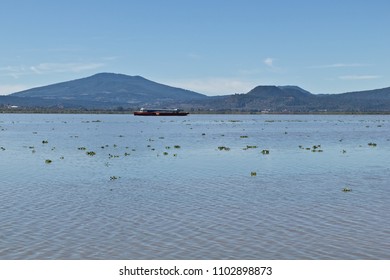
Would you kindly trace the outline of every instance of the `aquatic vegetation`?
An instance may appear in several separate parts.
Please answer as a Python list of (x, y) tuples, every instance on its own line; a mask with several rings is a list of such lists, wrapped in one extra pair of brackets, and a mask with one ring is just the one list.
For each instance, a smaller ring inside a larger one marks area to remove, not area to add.
[(182, 147), (179, 145), (174, 145), (175, 150), (176, 149), (180, 149)]
[(269, 150), (265, 149), (260, 152), (265, 155), (269, 154)]
[(244, 135), (240, 136), (240, 138), (248, 138), (248, 136), (247, 135)]
[(109, 158), (119, 158), (119, 155), (115, 155), (109, 154)]
[(168, 152), (163, 152), (163, 155), (168, 155)]
[(86, 155), (93, 156), (97, 154), (93, 151), (89, 151), (85, 153), (88, 154)]
[(228, 147), (224, 146), (220, 146), (219, 145), (218, 150), (222, 151), (225, 150), (223, 151), (228, 151), (231, 149)]
[(252, 171), (251, 174), (251, 176), (257, 176), (257, 173)]
[(173, 154), (174, 157), (178, 157), (177, 156), (176, 152), (175, 154)]
[(297, 146), (301, 149), (310, 151), (311, 150), (313, 152), (323, 152), (323, 150), (319, 148), (321, 148), (321, 145), (313, 145), (312, 148), (308, 147), (306, 147), (306, 148), (301, 145)]
[(254, 145), (248, 145), (247, 144), (246, 149), (255, 149), (259, 147), (255, 145)]
[(52, 160), (48, 159), (47, 160), (46, 158), (45, 163), (48, 164), (52, 163)]

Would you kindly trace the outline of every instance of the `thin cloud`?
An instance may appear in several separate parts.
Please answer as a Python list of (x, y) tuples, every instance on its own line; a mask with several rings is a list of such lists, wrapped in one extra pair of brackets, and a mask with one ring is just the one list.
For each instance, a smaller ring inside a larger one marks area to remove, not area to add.
[(339, 79), (342, 80), (367, 80), (378, 79), (382, 77), (378, 75), (346, 75), (344, 76), (339, 76)]
[(359, 67), (364, 67), (369, 66), (368, 64), (356, 63), (336, 63), (332, 64), (324, 65), (311, 66), (307, 68), (317, 69), (334, 68), (342, 68)]
[(1, 76), (10, 76), (17, 79), (21, 76), (29, 75), (34, 74), (60, 73), (64, 73), (71, 72), (76, 73), (91, 70), (97, 69), (102, 67), (106, 64), (102, 63), (41, 63), (37, 65), (27, 66), (22, 65), (20, 66), (11, 66), (1, 67), (0, 70)]
[(30, 70), (38, 74), (49, 72), (63, 73), (66, 72), (80, 72), (88, 70), (92, 70), (97, 69), (104, 66), (104, 64), (102, 63), (42, 63), (36, 66), (32, 66), (31, 65)]
[(17, 92), (30, 88), (29, 86), (17, 84), (18, 85), (0, 85), (0, 95), (6, 95)]
[(216, 78), (192, 79), (178, 80), (170, 81), (166, 81), (166, 84), (186, 89), (205, 94), (210, 95), (222, 95), (236, 93), (243, 93), (247, 92), (257, 85), (255, 83), (234, 78), (214, 77)]
[(263, 61), (265, 65), (270, 66), (268, 67), (274, 68), (274, 61), (276, 61), (272, 58), (269, 57), (267, 58)]

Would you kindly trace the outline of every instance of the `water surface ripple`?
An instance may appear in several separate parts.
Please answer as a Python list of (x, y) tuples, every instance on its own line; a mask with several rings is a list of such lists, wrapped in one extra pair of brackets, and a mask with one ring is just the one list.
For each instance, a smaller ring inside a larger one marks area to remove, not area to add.
[[(390, 259), (390, 116), (195, 115), (184, 117), (168, 117), (144, 118), (125, 115), (12, 115), (2, 114), (0, 118), (0, 259)], [(353, 190), (343, 193), (344, 188)]]

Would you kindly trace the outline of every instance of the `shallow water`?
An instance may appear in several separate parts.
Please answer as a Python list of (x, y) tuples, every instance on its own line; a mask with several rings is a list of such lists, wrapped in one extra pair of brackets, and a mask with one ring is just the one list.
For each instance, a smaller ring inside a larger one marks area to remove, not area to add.
[[(390, 116), (209, 115), (190, 115), (186, 117), (137, 117), (125, 115), (15, 115), (2, 114), (0, 118), (0, 259), (390, 259)], [(91, 156), (85, 153), (92, 151), (97, 154)], [(261, 150), (269, 150), (269, 154), (262, 154)], [(223, 146), (231, 150), (218, 150)], [(343, 193), (344, 188), (353, 189)]]

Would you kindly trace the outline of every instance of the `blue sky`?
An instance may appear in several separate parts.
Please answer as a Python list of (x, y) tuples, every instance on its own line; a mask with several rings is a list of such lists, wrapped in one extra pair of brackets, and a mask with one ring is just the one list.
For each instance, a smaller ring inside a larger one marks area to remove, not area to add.
[(283, 1), (279, 0), (137, 0), (69, 0), (65, 1), (39, 0), (0, 0), (0, 94), (6, 94), (29, 88), (85, 77), (101, 72), (111, 72), (142, 76), (151, 80), (200, 92), (209, 95), (217, 95), (247, 92), (257, 85), (297, 85), (313, 93), (333, 93), (390, 87), (390, 0), (328, 0), (324, 1), (308, 0)]

